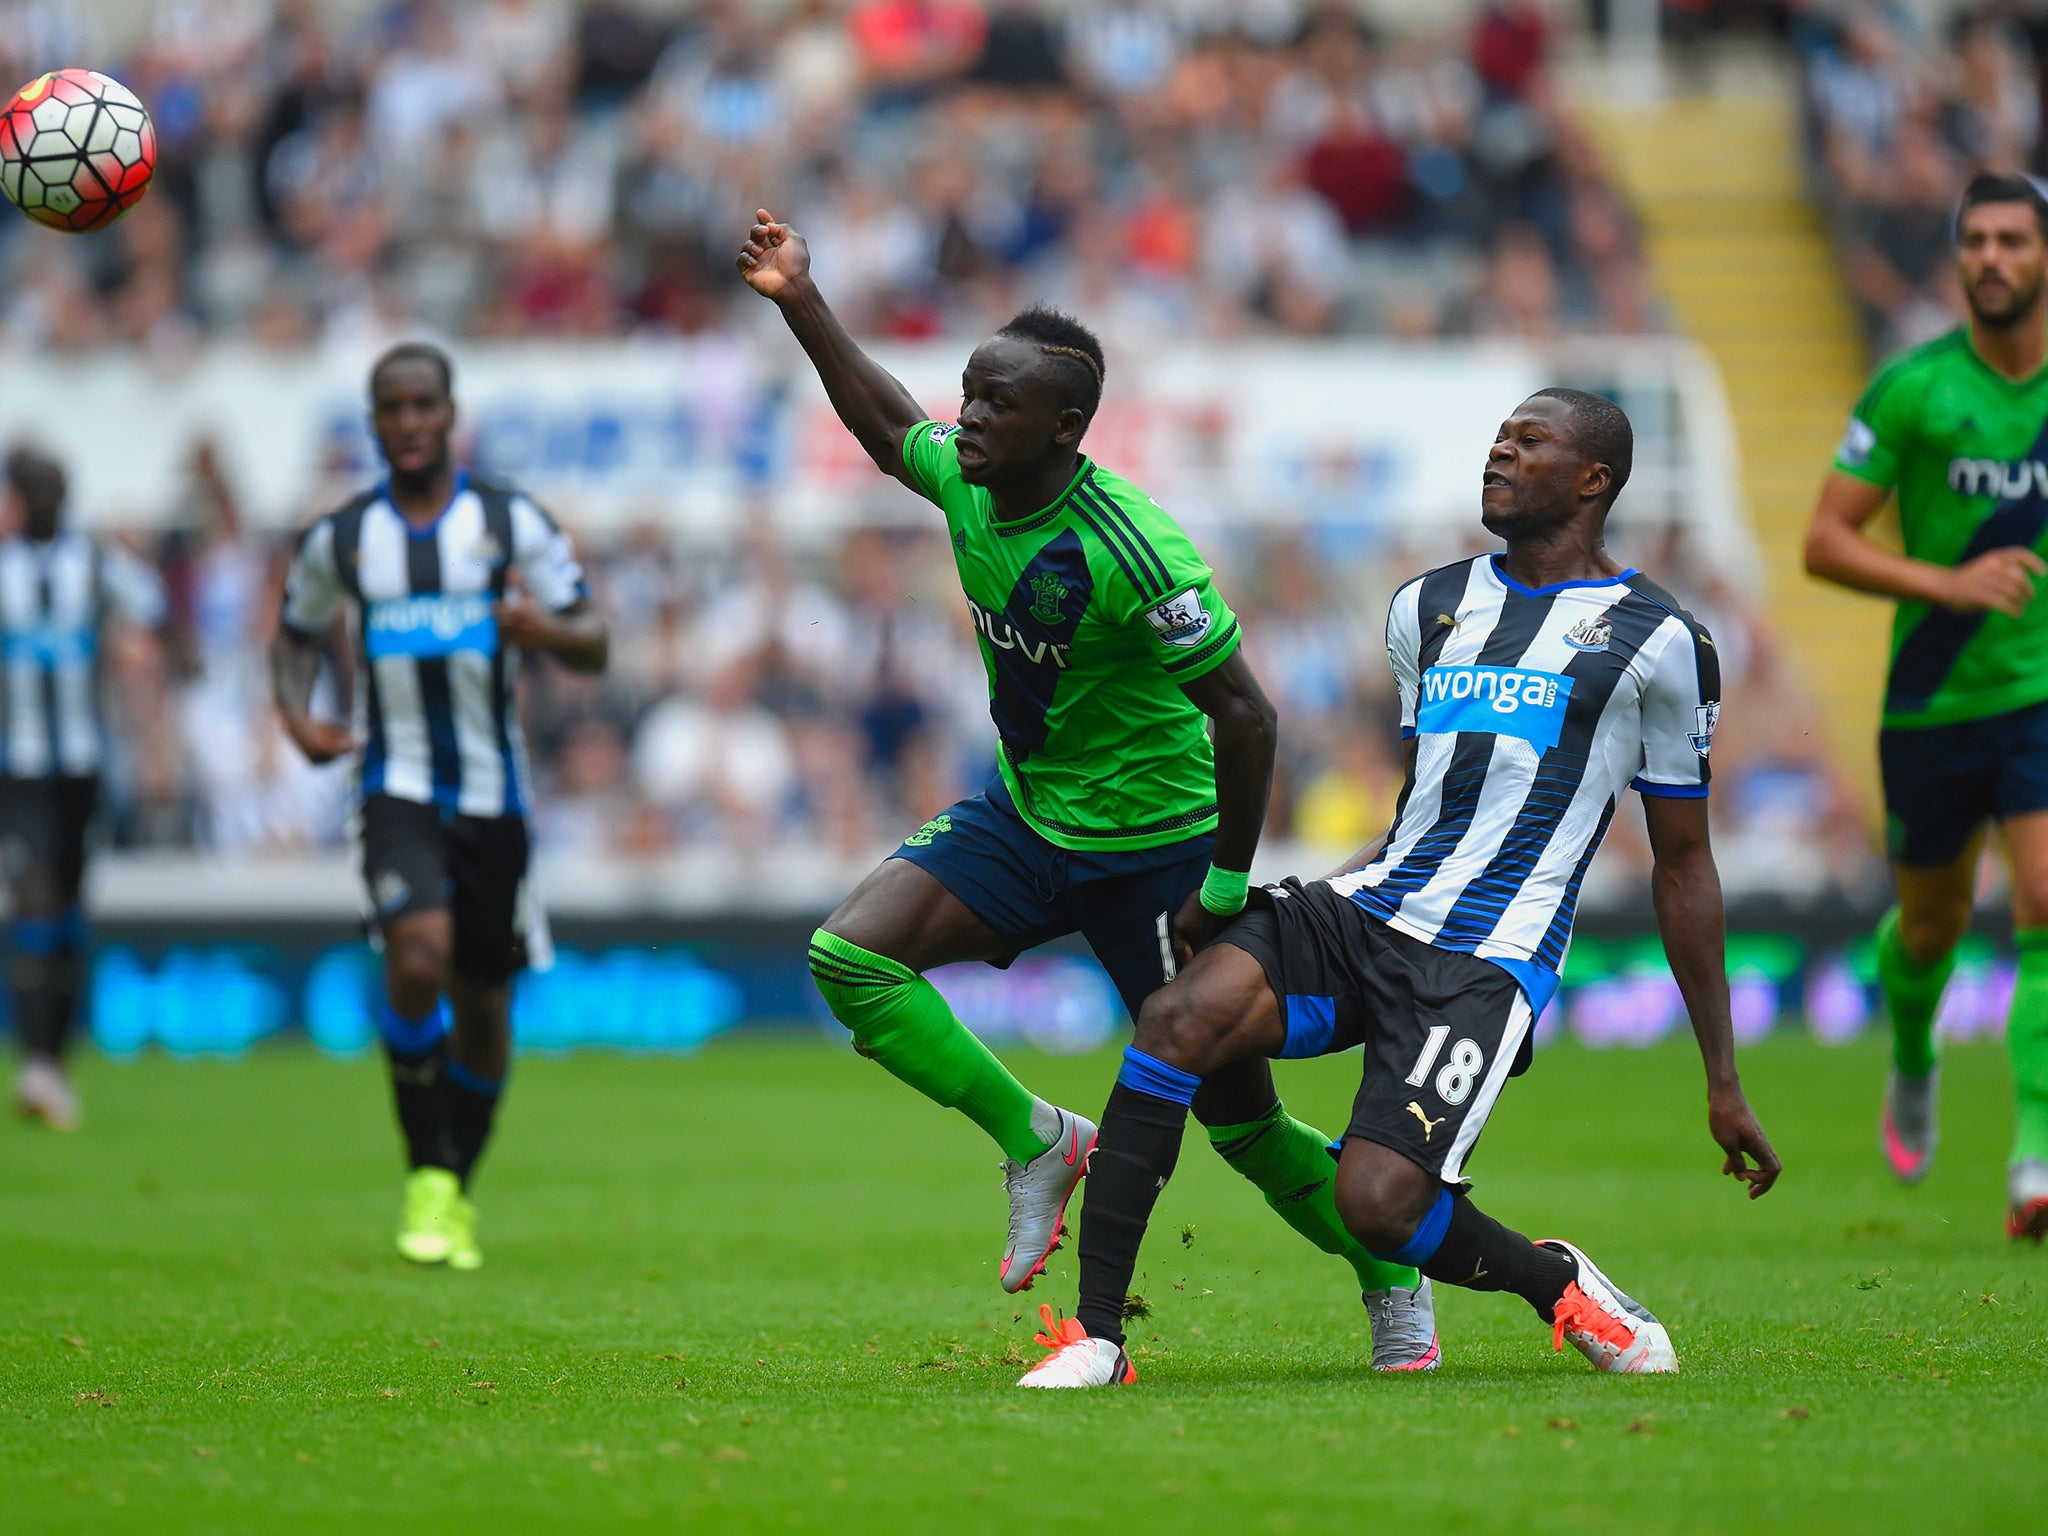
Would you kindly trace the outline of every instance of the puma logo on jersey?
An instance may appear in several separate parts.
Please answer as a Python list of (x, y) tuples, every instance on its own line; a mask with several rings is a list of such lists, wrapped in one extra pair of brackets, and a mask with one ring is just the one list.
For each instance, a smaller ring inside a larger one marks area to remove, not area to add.
[(1425, 1135), (1425, 1143), (1430, 1140), (1435, 1125), (1445, 1123), (1448, 1117), (1440, 1117), (1433, 1120), (1423, 1111), (1418, 1102), (1410, 1100), (1406, 1107), (1422, 1124)]

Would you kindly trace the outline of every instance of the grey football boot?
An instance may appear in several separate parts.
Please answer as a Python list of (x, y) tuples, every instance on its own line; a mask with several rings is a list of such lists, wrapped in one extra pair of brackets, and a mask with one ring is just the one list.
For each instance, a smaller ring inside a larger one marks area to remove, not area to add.
[(1010, 1212), (1007, 1244), (998, 1276), (1005, 1292), (1017, 1293), (1029, 1288), (1052, 1252), (1060, 1246), (1065, 1231), (1064, 1212), (1072, 1194), (1087, 1170), (1087, 1162), (1097, 1140), (1097, 1125), (1086, 1119), (1040, 1100), (1033, 1113), (1033, 1128), (1051, 1139), (1049, 1149), (1027, 1162), (1007, 1160), (1002, 1164)]
[(1423, 1276), (1415, 1289), (1392, 1288), (1361, 1293), (1372, 1329), (1371, 1368), (1376, 1371), (1429, 1371), (1437, 1368), (1441, 1355), (1434, 1314), (1432, 1282)]

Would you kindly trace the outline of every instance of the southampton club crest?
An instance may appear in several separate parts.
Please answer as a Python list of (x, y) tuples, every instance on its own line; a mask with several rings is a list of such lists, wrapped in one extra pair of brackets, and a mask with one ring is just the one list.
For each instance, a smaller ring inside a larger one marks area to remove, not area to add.
[(1688, 737), (1689, 743), (1698, 755), (1704, 758), (1709, 756), (1721, 709), (1720, 701), (1695, 706), (1696, 728)]
[(1067, 594), (1067, 589), (1058, 576), (1051, 572), (1044, 572), (1030, 579), (1029, 585), (1036, 596), (1030, 612), (1033, 617), (1043, 623), (1053, 625), (1061, 622), (1060, 604)]
[(1611, 643), (1613, 629), (1611, 620), (1604, 614), (1583, 620), (1568, 630), (1565, 636), (1566, 643), (1576, 650), (1582, 652), (1598, 652), (1606, 650)]

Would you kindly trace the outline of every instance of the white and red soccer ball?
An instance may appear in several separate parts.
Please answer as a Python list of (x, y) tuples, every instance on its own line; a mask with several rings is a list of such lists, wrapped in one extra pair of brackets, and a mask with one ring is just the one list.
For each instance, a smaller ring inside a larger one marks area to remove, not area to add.
[(150, 116), (135, 95), (113, 78), (95, 71), (71, 68), (46, 73), (19, 89), (0, 109), (0, 190), (32, 220), (58, 230), (81, 233), (103, 228), (118, 219), (145, 194), (156, 166), (156, 136)]

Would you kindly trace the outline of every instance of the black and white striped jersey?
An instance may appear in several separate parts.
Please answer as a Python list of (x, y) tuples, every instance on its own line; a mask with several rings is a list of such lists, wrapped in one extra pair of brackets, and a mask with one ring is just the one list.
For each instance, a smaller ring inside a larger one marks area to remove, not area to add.
[(1387, 644), (1401, 700), (1403, 734), (1416, 740), (1415, 772), (1403, 792), (1386, 848), (1367, 867), (1333, 882), (1338, 890), (1403, 932), (1436, 947), (1475, 954), (1515, 973), (1539, 1013), (1556, 989), (1585, 872), (1627, 788), (1650, 796), (1703, 797), (1708, 793), (1708, 757), (1720, 707), (1719, 666), (1712, 639), (1667, 593), (1632, 570), (1610, 579), (1528, 588), (1514, 582), (1494, 555), (1435, 569), (1398, 591), (1390, 608)]
[(360, 794), (383, 794), (471, 816), (525, 815), (527, 808), (525, 749), (517, 715), (514, 658), (500, 643), (494, 608), (515, 571), (529, 601), (555, 613), (586, 597), (584, 577), (569, 540), (542, 510), (520, 493), (463, 476), (448, 507), (427, 527), (409, 525), (381, 486), (318, 520), (302, 539), (287, 580), (282, 619), (292, 631), (308, 636), (322, 632), (345, 601), (354, 606), (359, 682), (355, 704), (355, 729), (363, 743), (357, 780)]
[(64, 529), (47, 541), (17, 535), (0, 542), (0, 686), (4, 686), (4, 707), (0, 707), (0, 770), (10, 777), (89, 776), (100, 772), (105, 749), (98, 710), (98, 659), (102, 620), (110, 609), (132, 623), (156, 628), (165, 616), (165, 591), (155, 571), (119, 548), (102, 548), (84, 533)]

